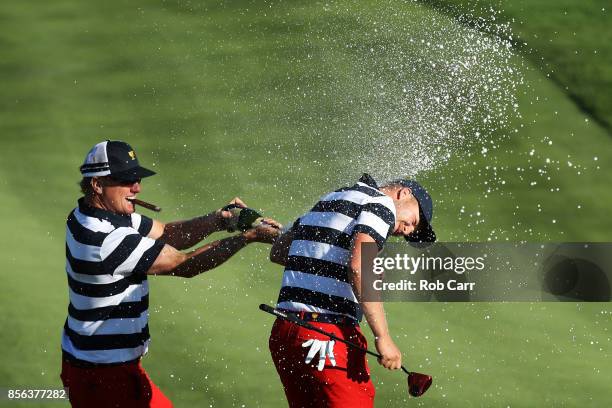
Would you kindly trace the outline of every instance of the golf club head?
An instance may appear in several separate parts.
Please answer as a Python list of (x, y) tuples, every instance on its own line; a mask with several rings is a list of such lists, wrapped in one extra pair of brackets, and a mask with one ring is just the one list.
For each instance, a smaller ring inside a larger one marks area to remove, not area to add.
[(428, 375), (414, 372), (411, 372), (408, 376), (408, 384), (409, 394), (414, 397), (418, 397), (425, 393), (432, 384), (432, 377)]

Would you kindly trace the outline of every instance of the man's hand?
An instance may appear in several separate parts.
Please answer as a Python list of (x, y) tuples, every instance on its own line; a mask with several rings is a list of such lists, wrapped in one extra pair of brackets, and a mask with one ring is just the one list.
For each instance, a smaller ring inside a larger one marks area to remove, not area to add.
[(396, 370), (401, 368), (401, 353), (400, 351), (393, 341), (390, 336), (386, 335), (386, 336), (377, 337), (376, 339), (375, 346), (378, 352), (383, 357), (378, 359), (378, 363), (384, 367), (390, 370)]
[[(219, 226), (219, 230), (227, 230), (231, 224), (231, 220), (234, 215), (231, 211), (223, 210), (226, 206), (223, 207), (215, 212)], [(238, 197), (233, 198), (227, 205), (236, 205), (243, 208), (247, 208), (247, 205)]]
[(282, 225), (276, 221), (272, 219), (268, 218), (264, 218), (261, 224), (260, 224), (255, 228), (246, 231), (242, 234), (248, 242), (256, 242), (267, 243), (271, 244), (281, 235), (281, 231)]

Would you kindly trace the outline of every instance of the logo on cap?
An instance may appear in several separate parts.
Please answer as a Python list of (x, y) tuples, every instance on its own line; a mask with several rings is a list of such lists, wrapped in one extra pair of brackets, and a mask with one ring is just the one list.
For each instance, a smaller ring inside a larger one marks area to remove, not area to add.
[(131, 181), (154, 175), (156, 173), (139, 165), (138, 159), (134, 151), (130, 145), (122, 141), (112, 141), (109, 140), (99, 143), (94, 146), (87, 155), (84, 163), (80, 168), (81, 174), (85, 177), (92, 177), (111, 176), (116, 179), (121, 180)]

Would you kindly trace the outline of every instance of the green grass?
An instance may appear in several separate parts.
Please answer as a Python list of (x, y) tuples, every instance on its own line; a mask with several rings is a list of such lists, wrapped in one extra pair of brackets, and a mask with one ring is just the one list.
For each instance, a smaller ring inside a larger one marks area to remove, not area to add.
[(605, 90), (612, 89), (612, 53), (609, 45), (612, 41), (612, 32), (610, 28), (610, 3), (604, 0), (583, 2), (571, 0), (521, 1), (502, 2), (489, 0), (428, 0), (423, 3), (443, 10), (452, 14), (469, 12), (488, 19), (492, 16), (491, 7), (502, 12), (496, 18), (510, 22), (514, 32), (518, 37), (513, 39), (522, 46), (523, 54), (565, 92), (581, 109), (605, 127), (608, 133), (612, 135), (612, 96)]
[[(133, 144), (142, 162), (160, 173), (145, 184), (142, 197), (163, 206), (162, 221), (191, 217), (219, 207), (235, 195), (287, 223), (311, 205), (320, 194), (359, 175), (361, 166), (348, 163), (357, 126), (347, 126), (347, 119), (365, 121), (362, 107), (346, 104), (350, 96), (367, 98), (367, 90), (350, 80), (357, 74), (339, 39), (363, 39), (373, 20), (401, 7), (393, 4), (338, 2), (329, 6), (300, 2), (273, 4), (242, 2), (206, 6), (183, 2), (132, 1), (83, 4), (76, 1), (4, 3), (0, 7), (2, 60), (0, 64), (0, 133), (4, 143), (0, 155), (0, 216), (5, 225), (0, 262), (3, 271), (0, 387), (59, 387), (60, 336), (67, 305), (63, 252), (65, 218), (77, 199), (78, 166), (89, 146), (104, 138), (122, 138)], [(436, 198), (435, 224), (442, 240), (480, 240), (609, 241), (611, 228), (609, 178), (612, 152), (609, 134), (580, 110), (569, 96), (535, 66), (525, 63), (526, 86), (518, 94), (523, 118), (514, 122), (518, 135), (498, 140), (499, 147), (483, 158), (477, 145), (439, 169), (419, 175)], [(435, 385), (425, 398), (409, 402), (419, 406), (609, 406), (610, 304), (394, 304), (386, 306), (392, 330), (409, 366), (435, 375)], [(143, 363), (154, 380), (180, 406), (284, 406), (284, 396), (266, 347), (272, 319), (257, 311), (257, 304), (276, 300), (281, 269), (268, 263), (263, 245), (246, 249), (222, 267), (194, 280), (151, 278), (151, 348)], [(405, 406), (404, 380), (400, 374), (386, 372), (372, 363), (380, 406)], [(400, 11), (417, 36), (429, 15), (452, 23), (447, 17), (419, 4), (404, 4)], [(587, 81), (600, 63), (593, 59), (573, 70), (573, 75)], [(382, 44), (396, 42), (395, 38), (374, 38)]]

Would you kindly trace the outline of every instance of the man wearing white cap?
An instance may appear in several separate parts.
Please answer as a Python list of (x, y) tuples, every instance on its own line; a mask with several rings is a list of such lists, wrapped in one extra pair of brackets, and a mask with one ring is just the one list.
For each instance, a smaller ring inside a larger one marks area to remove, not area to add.
[[(172, 403), (151, 380), (140, 364), (140, 358), (147, 352), (149, 341), (148, 315), (149, 295), (147, 275), (165, 275), (192, 277), (220, 265), (251, 242), (272, 243), (279, 233), (279, 224), (272, 220), (227, 238), (213, 242), (186, 253), (180, 250), (191, 248), (213, 232), (225, 230), (234, 223), (235, 211), (218, 210), (198, 218), (165, 224), (135, 212), (135, 198), (141, 190), (141, 180), (156, 173), (141, 166), (134, 151), (127, 143), (120, 141), (107, 141), (96, 144), (89, 152), (80, 170), (83, 177), (80, 184), (84, 196), (78, 200), (78, 205), (68, 216), (66, 234), (66, 268), (69, 290), (68, 314), (62, 336), (62, 382), (67, 389), (71, 404), (76, 407), (171, 407)], [(247, 207), (240, 199), (236, 198), (229, 203), (236, 207)]]

